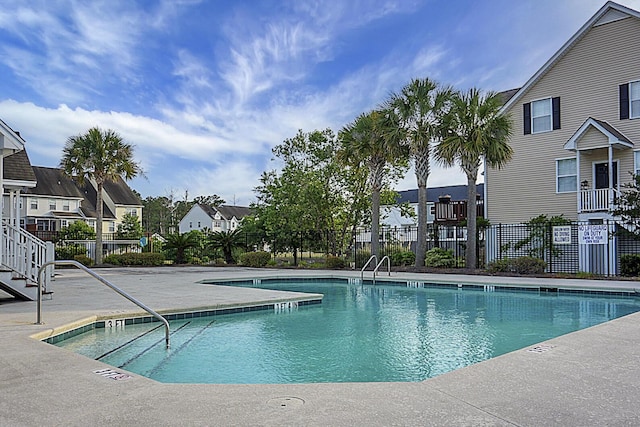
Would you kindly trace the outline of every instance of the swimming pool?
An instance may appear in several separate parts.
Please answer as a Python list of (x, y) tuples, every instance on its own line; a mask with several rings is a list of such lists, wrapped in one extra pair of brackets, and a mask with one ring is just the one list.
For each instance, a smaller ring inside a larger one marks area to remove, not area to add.
[(172, 349), (163, 348), (163, 331), (154, 324), (129, 325), (124, 328), (96, 328), (56, 344), (112, 365), (164, 382), (197, 383), (275, 383), (419, 381), (640, 310), (640, 300), (630, 294), (617, 295), (565, 293), (557, 290), (516, 290), (491, 286), (433, 286), (417, 282), (369, 285), (351, 284), (345, 280), (327, 281), (241, 281), (235, 285), (325, 294), (321, 305), (285, 306), (255, 312), (177, 320), (172, 320)]

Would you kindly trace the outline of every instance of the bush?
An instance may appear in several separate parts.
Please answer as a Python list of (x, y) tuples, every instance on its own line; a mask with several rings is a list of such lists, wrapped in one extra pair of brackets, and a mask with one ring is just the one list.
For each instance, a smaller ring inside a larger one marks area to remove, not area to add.
[(77, 255), (75, 255), (73, 259), (87, 267), (91, 267), (93, 265), (94, 261), (94, 260), (85, 255), (81, 254)]
[(546, 262), (541, 259), (529, 256), (518, 257), (520, 258), (496, 260), (490, 263), (488, 269), (490, 273), (501, 272), (505, 272), (521, 274), (540, 274), (544, 272), (546, 268)]
[(241, 264), (250, 267), (262, 267), (266, 266), (271, 259), (271, 255), (269, 252), (261, 251), (255, 252), (247, 252), (241, 255)]
[(442, 268), (452, 268), (456, 266), (456, 260), (451, 250), (446, 250), (441, 248), (433, 248), (426, 252), (425, 259), (425, 266), (429, 267)]
[(415, 254), (411, 251), (396, 251), (389, 254), (390, 262), (391, 260), (391, 265), (396, 266), (404, 266), (413, 265), (415, 262)]
[(622, 276), (636, 277), (640, 276), (640, 254), (627, 254), (621, 256), (620, 267), (620, 271)]
[(325, 267), (329, 269), (340, 269), (345, 268), (346, 263), (344, 259), (340, 257), (332, 256), (328, 256), (326, 259), (325, 263)]
[[(372, 254), (368, 251), (357, 251), (355, 257), (355, 267), (359, 269), (363, 267), (366, 262), (370, 259), (371, 255)], [(375, 265), (371, 268), (375, 267)]]
[(55, 248), (55, 259), (60, 260), (72, 260), (78, 255), (86, 255), (87, 252), (85, 246), (76, 244), (72, 245), (60, 246)]
[(163, 254), (159, 253), (147, 253), (134, 253), (112, 254), (105, 257), (103, 261), (109, 264), (125, 266), (159, 266), (164, 264), (165, 258)]

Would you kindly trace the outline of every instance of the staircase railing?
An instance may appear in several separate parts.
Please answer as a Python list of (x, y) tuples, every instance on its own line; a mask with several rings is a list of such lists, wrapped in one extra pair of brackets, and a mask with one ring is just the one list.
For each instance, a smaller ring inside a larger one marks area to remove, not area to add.
[[(0, 263), (34, 284), (39, 283), (38, 272), (41, 266), (55, 258), (53, 245), (39, 239), (23, 229), (12, 225), (3, 220), (2, 223), (2, 237), (0, 241), (2, 246), (2, 252), (0, 258)], [(46, 290), (51, 278), (52, 274), (46, 274), (43, 285)], [(53, 266), (49, 267), (52, 271)]]

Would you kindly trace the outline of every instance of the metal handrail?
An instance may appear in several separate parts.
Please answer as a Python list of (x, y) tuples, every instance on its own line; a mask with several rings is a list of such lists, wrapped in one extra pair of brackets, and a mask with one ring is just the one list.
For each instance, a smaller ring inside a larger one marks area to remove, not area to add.
[(367, 262), (364, 265), (361, 270), (361, 283), (363, 283), (363, 277), (365, 269), (366, 269), (373, 259), (376, 263), (377, 265), (377, 255), (373, 254), (374, 255), (371, 255)]
[(375, 280), (376, 274), (378, 270), (383, 264), (386, 258), (387, 262), (388, 272), (389, 277), (391, 272), (390, 269), (390, 260), (389, 256), (384, 256), (381, 261), (377, 264), (373, 272), (373, 280), (375, 284)]
[(43, 264), (38, 271), (38, 288), (37, 311), (37, 324), (43, 324), (42, 319), (42, 273), (48, 265), (72, 265), (84, 271), (102, 283), (144, 310), (163, 323), (165, 327), (165, 334), (166, 348), (170, 348), (170, 333), (168, 321), (162, 316), (136, 299), (114, 285), (79, 262), (74, 260), (60, 260), (56, 261), (50, 261)]

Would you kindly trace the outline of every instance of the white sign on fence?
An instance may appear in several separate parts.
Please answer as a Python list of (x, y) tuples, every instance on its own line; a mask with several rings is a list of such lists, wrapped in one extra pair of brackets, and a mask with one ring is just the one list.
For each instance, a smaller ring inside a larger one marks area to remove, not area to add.
[(571, 244), (571, 226), (552, 226), (553, 238), (553, 244), (560, 245), (567, 244), (567, 245)]
[(605, 224), (593, 224), (589, 225), (578, 225), (578, 238), (580, 244), (589, 245), (608, 244), (608, 226)]

